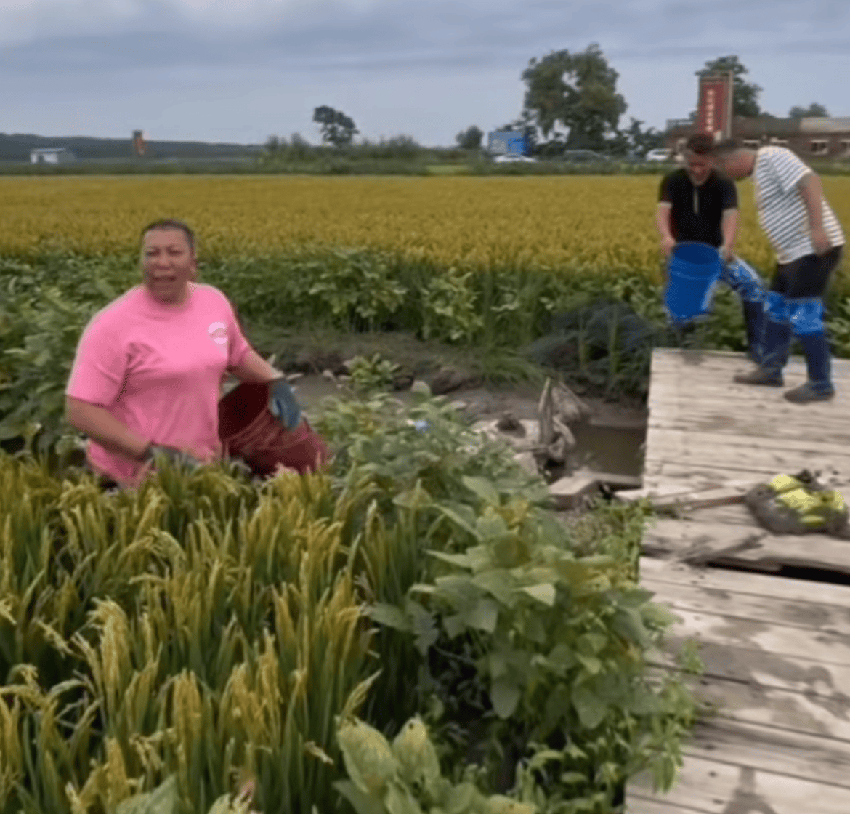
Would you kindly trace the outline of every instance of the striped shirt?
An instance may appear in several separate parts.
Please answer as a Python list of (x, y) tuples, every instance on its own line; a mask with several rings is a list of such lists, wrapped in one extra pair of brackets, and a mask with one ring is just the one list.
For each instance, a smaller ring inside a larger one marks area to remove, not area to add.
[[(810, 237), (809, 222), (806, 206), (798, 186), (805, 175), (811, 172), (810, 168), (788, 149), (780, 147), (765, 147), (757, 150), (753, 173), (759, 221), (773, 246), (780, 264), (786, 264), (805, 256), (815, 253)], [(833, 211), (824, 199), (822, 205), (822, 222), (833, 247), (844, 245), (844, 235)]]

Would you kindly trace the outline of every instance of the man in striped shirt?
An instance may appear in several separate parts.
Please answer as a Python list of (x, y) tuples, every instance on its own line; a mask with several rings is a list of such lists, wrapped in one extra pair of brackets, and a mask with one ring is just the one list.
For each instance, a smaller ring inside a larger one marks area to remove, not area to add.
[(782, 369), (787, 362), (793, 336), (800, 340), (807, 363), (808, 379), (805, 385), (785, 392), (785, 398), (796, 403), (830, 399), (835, 394), (831, 378), (829, 345), (823, 321), (825, 294), (831, 272), (838, 266), (845, 240), (841, 227), (825, 199), (819, 177), (790, 150), (780, 147), (742, 148), (732, 141), (716, 145), (713, 151), (716, 164), (735, 180), (753, 177), (759, 220), (777, 255), (777, 269), (766, 300), (762, 341), (763, 353), (759, 367), (751, 373), (735, 376), (735, 382), (756, 385), (783, 387)]

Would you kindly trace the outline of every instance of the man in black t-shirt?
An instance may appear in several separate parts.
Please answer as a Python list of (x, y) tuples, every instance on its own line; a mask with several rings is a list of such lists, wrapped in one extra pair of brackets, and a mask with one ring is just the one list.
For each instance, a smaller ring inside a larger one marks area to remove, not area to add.
[(685, 149), (685, 168), (671, 172), (662, 179), (656, 216), (656, 225), (660, 235), (661, 250), (666, 264), (677, 242), (702, 242), (719, 250), (723, 263), (721, 279), (737, 292), (741, 299), (747, 332), (749, 355), (758, 360), (762, 317), (765, 298), (764, 284), (757, 272), (739, 258), (735, 258), (733, 249), (738, 227), (738, 197), (734, 182), (713, 168), (711, 152), (714, 146), (713, 140), (707, 134), (696, 134), (688, 139)]

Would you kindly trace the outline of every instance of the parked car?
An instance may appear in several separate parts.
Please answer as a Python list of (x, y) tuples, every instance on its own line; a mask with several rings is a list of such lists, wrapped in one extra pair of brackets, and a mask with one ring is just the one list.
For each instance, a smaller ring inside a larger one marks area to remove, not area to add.
[(504, 154), (495, 156), (493, 160), (496, 163), (516, 163), (520, 162), (531, 163), (536, 163), (536, 159), (532, 157), (519, 154), (515, 154)]
[(648, 162), (664, 162), (669, 163), (673, 161), (673, 154), (671, 150), (664, 148), (657, 148), (648, 151), (643, 159)]
[(594, 151), (583, 149), (565, 150), (562, 154), (562, 158), (565, 162), (572, 163), (600, 163), (609, 162), (611, 159), (607, 156)]

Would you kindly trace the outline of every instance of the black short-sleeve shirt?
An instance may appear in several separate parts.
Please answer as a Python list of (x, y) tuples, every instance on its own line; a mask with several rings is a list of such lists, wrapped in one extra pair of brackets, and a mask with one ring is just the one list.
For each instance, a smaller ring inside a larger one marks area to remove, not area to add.
[(659, 200), (671, 204), (671, 232), (678, 242), (700, 242), (719, 247), (722, 243), (722, 218), (724, 210), (737, 208), (738, 198), (734, 182), (727, 177), (713, 170), (700, 186), (694, 185), (685, 169), (680, 169), (666, 175), (661, 182)]

